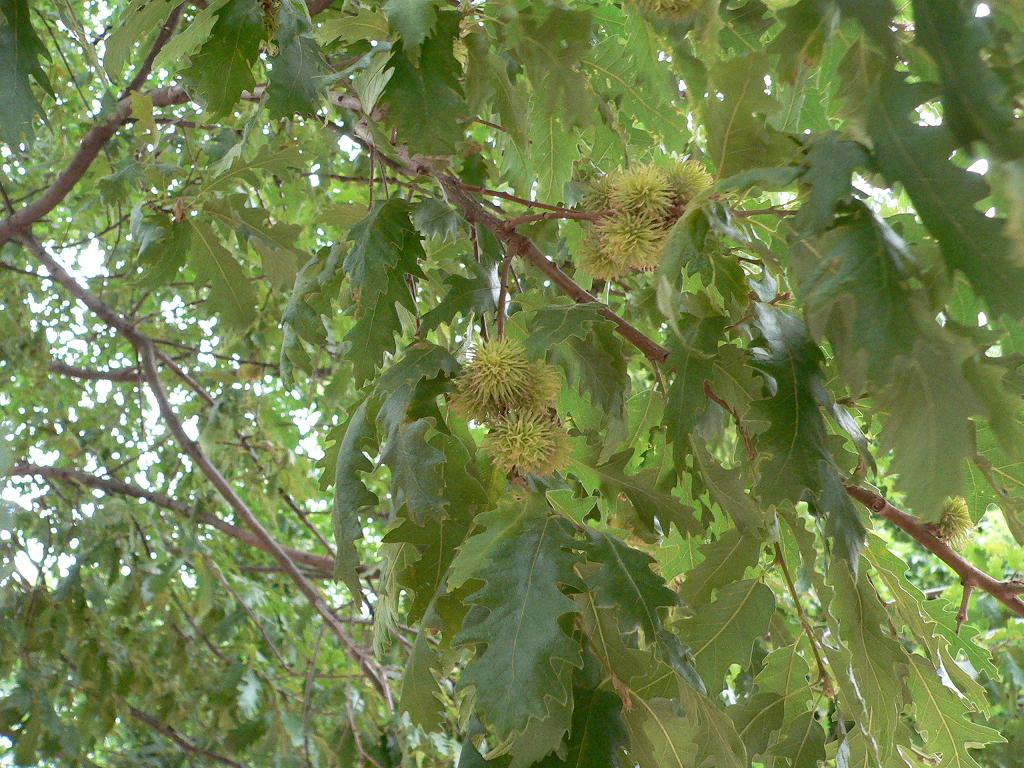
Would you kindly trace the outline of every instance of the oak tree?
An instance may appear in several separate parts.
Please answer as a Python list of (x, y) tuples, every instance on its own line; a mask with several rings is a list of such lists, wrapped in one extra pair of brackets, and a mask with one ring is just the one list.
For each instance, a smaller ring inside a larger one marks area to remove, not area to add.
[(936, 0), (0, 0), (0, 746), (3, 765), (607, 768), (1020, 766), (1024, 741), (1024, 439), (1024, 6)]

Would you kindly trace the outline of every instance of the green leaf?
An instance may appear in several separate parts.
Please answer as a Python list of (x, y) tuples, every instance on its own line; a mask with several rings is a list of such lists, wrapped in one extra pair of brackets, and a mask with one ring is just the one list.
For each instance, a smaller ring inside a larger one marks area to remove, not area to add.
[(439, 0), (387, 0), (383, 7), (391, 29), (401, 35), (404, 48), (414, 63), (418, 63), (420, 46), (433, 31), (438, 11)]
[(970, 8), (957, 0), (917, 0), (913, 5), (915, 39), (931, 56), (938, 68), (942, 87), (943, 122), (956, 137), (959, 144), (966, 147), (975, 141), (986, 141), (997, 152), (1008, 159), (1024, 154), (1024, 130), (1016, 123), (1005, 86), (994, 70), (985, 64), (982, 53), (986, 35)]
[(276, 37), (277, 53), (269, 61), (271, 69), (268, 76), (267, 105), (271, 117), (290, 117), (296, 114), (303, 115), (313, 114), (321, 104), (326, 90), (325, 66), (305, 4), (299, 0), (281, 0), (276, 16)]
[(132, 211), (131, 222), (132, 239), (138, 244), (140, 261), (144, 270), (140, 281), (142, 285), (153, 287), (165, 285), (172, 281), (186, 263), (191, 245), (192, 227), (188, 221), (168, 220), (166, 216), (154, 214), (144, 214), (141, 208), (136, 208)]
[(965, 379), (957, 358), (961, 352), (919, 340), (913, 349), (913, 356), (897, 367), (894, 386), (880, 398), (889, 415), (881, 436), (882, 450), (893, 450), (891, 470), (899, 475), (898, 485), (907, 497), (908, 506), (926, 520), (937, 520), (946, 496), (959, 495), (963, 487), (964, 459), (971, 455), (970, 415), (980, 410), (973, 391)]
[(266, 34), (266, 28), (259, 0), (229, 0), (220, 12), (208, 39), (191, 59), (191, 66), (182, 73), (192, 84), (211, 116), (225, 116), (230, 113), (244, 91), (253, 89), (256, 84), (252, 69), (259, 56), (260, 45)]
[(979, 764), (969, 752), (968, 747), (981, 747), (1006, 740), (998, 731), (973, 722), (970, 718), (973, 709), (951, 689), (945, 685), (937, 672), (921, 656), (911, 655), (909, 685), (917, 729), (924, 739), (924, 750), (927, 754), (940, 756), (942, 766), (954, 766), (958, 768), (981, 768)]
[(362, 526), (358, 517), (363, 510), (376, 506), (378, 502), (377, 496), (368, 490), (362, 479), (363, 474), (373, 471), (373, 465), (363, 453), (368, 449), (373, 449), (376, 436), (372, 421), (370, 401), (366, 400), (361, 403), (352, 414), (344, 430), (344, 435), (339, 446), (334, 479), (335, 491), (332, 513), (332, 523), (336, 548), (335, 577), (344, 579), (356, 600), (360, 599), (361, 589), (356, 569), (359, 564), (359, 557), (354, 543), (363, 537)]
[(255, 320), (258, 303), (256, 295), (249, 278), (240, 265), (223, 246), (211, 227), (202, 221), (189, 219), (192, 230), (190, 238), (190, 260), (199, 280), (210, 286), (209, 305), (227, 327), (238, 329), (245, 328)]
[[(764, 91), (764, 77), (769, 71), (767, 54), (750, 53), (713, 66), (709, 71), (712, 96), (703, 102), (708, 135), (708, 152), (720, 178), (725, 178), (748, 168), (770, 165), (773, 157), (778, 156), (781, 150), (780, 136), (773, 133), (767, 125), (764, 117), (775, 112), (780, 105)], [(716, 92), (723, 94), (721, 99), (715, 97)]]
[(443, 299), (421, 318), (421, 330), (428, 331), (435, 329), (442, 323), (449, 323), (460, 313), (465, 319), (472, 315), (478, 317), (495, 310), (498, 286), (497, 269), (487, 268), (474, 264), (469, 264), (471, 276), (467, 277), (457, 274), (451, 274), (445, 280), (448, 290)]
[(597, 688), (587, 689), (576, 688), (573, 695), (574, 705), (569, 739), (564, 759), (552, 755), (537, 764), (537, 768), (554, 768), (614, 766), (618, 764), (620, 751), (626, 747), (629, 739), (622, 717), (622, 701), (617, 695)]
[(909, 285), (909, 256), (896, 234), (864, 207), (858, 207), (854, 215), (843, 219), (841, 225), (815, 239), (795, 240), (793, 249), (800, 281), (800, 295), (806, 306), (808, 323), (816, 336), (828, 335), (845, 378), (853, 392), (863, 392), (868, 382), (882, 388), (890, 382), (901, 359), (911, 354), (915, 340), (928, 320), (924, 319), (925, 306)]
[(14, 147), (23, 139), (30, 137), (32, 132), (32, 123), (37, 113), (45, 118), (45, 114), (32, 91), (30, 79), (48, 93), (53, 94), (53, 90), (47, 77), (42, 62), (49, 59), (49, 54), (31, 25), (29, 0), (3, 0), (0, 4), (0, 12), (6, 22), (0, 26), (0, 101), (4, 106), (0, 113), (0, 139)]
[(103, 66), (109, 76), (115, 81), (119, 79), (136, 43), (145, 43), (147, 37), (164, 24), (176, 4), (174, 0), (133, 0), (118, 17), (109, 36), (104, 41)]
[(810, 188), (807, 201), (800, 209), (795, 219), (795, 225), (801, 231), (814, 234), (820, 233), (832, 223), (836, 206), (852, 194), (852, 172), (867, 163), (867, 154), (859, 144), (839, 139), (835, 134), (830, 133), (813, 139), (803, 161), (804, 169), (800, 180)]
[(584, 125), (593, 122), (595, 109), (587, 78), (578, 70), (578, 63), (590, 47), (591, 15), (589, 11), (573, 9), (553, 5), (527, 7), (518, 17), (515, 32), (518, 53), (524, 63), (534, 93), (545, 113), (549, 115), (562, 115), (564, 124), (568, 126)]
[(831, 666), (839, 671), (843, 701), (848, 706), (863, 707), (864, 713), (861, 720), (877, 747), (879, 756), (883, 761), (895, 751), (896, 734), (905, 697), (908, 656), (897, 641), (881, 629), (887, 625), (888, 618), (863, 568), (856, 577), (846, 563), (835, 560), (829, 570), (829, 582), (835, 591), (829, 607), (836, 620), (848, 659), (831, 659)]
[(414, 643), (405, 668), (398, 708), (400, 712), (407, 713), (413, 724), (429, 732), (438, 730), (442, 724), (443, 705), (440, 697), (442, 692), (431, 669), (440, 667), (440, 659), (430, 644), (425, 630), (421, 630)]
[(382, 41), (388, 39), (388, 21), (382, 13), (368, 8), (359, 8), (354, 15), (328, 10), (318, 16), (319, 28), (316, 33), (318, 41), (323, 45), (338, 39), (350, 44), (365, 40), (369, 41), (373, 40)]
[(679, 689), (681, 706), (687, 713), (687, 719), (696, 726), (696, 734), (697, 750), (695, 764), (700, 765), (713, 765), (717, 768), (744, 768), (751, 765), (743, 742), (730, 718), (709, 697), (702, 694), (685, 684), (680, 684)]
[(693, 443), (695, 467), (699, 468), (701, 480), (708, 490), (711, 497), (733, 520), (738, 530), (756, 538), (760, 532), (769, 528), (770, 522), (765, 513), (746, 492), (743, 477), (738, 470), (730, 470), (723, 467), (708, 453), (702, 440), (694, 438)]
[(490, 559), (472, 575), (484, 585), (465, 599), (471, 607), (455, 640), (455, 646), (477, 645), (477, 651), (462, 673), (459, 687), (474, 689), (477, 713), (503, 738), (524, 729), (530, 718), (544, 719), (548, 710), (548, 699), (562, 703), (569, 692), (553, 673), (554, 663), (560, 660), (577, 667), (582, 664), (580, 647), (566, 632), (560, 618), (579, 610), (558, 586), (576, 586), (579, 582), (572, 569), (579, 556), (572, 553), (573, 542), (568, 522), (548, 515), (543, 505), (538, 509), (517, 517), (519, 523), (501, 531), (497, 539), (489, 539)]
[(835, 462), (829, 450), (825, 422), (819, 410), (819, 402), (828, 399), (820, 374), (821, 351), (809, 340), (806, 327), (802, 321), (765, 304), (758, 304), (755, 309), (766, 346), (755, 351), (755, 366), (772, 377), (775, 384), (775, 396), (754, 403), (753, 414), (769, 423), (769, 428), (756, 436), (755, 443), (758, 454), (757, 468), (760, 475), (756, 490), (764, 503), (775, 503), (782, 500), (800, 501), (808, 491), (815, 496), (815, 509), (827, 519), (827, 532), (836, 539), (840, 555), (855, 568), (863, 542), (865, 530), (857, 511), (843, 490)]
[(700, 550), (703, 555), (703, 560), (685, 573), (685, 579), (680, 588), (680, 594), (688, 605), (695, 607), (710, 600), (713, 590), (718, 589), (741, 579), (746, 568), (756, 566), (760, 552), (760, 541), (756, 537), (745, 534), (735, 528), (730, 528), (713, 541), (701, 545)]
[(624, 712), (623, 719), (629, 734), (629, 755), (640, 768), (690, 768), (695, 764), (694, 757), (696, 730), (694, 723), (680, 715), (672, 701), (665, 699), (638, 700), (633, 702), (633, 708)]
[(408, 203), (398, 198), (393, 198), (374, 207), (363, 221), (351, 228), (348, 238), (353, 244), (343, 262), (343, 267), (358, 295), (358, 301), (371, 303), (388, 289), (391, 274), (401, 263), (408, 269), (425, 256), (420, 243), (420, 238), (410, 221)]
[(774, 693), (758, 693), (738, 704), (727, 708), (727, 713), (734, 723), (737, 731), (744, 743), (748, 754), (752, 756), (763, 754), (771, 741), (774, 734), (782, 727), (785, 699)]
[(724, 331), (727, 321), (725, 317), (716, 314), (704, 318), (688, 314), (676, 320), (677, 334), (671, 339), (670, 352), (667, 365), (675, 370), (675, 375), (669, 388), (664, 420), (666, 439), (673, 447), (673, 455), (677, 468), (682, 469), (691, 445), (690, 434), (700, 421), (709, 406), (709, 401), (704, 390), (704, 384), (714, 379), (713, 363), (720, 342), (724, 340)]
[(192, 54), (195, 50), (209, 38), (217, 20), (217, 15), (228, 0), (212, 0), (203, 8), (198, 11), (187, 25), (177, 31), (158, 53), (153, 64), (153, 70), (166, 69), (170, 71), (176, 69), (179, 61)]
[(907, 116), (931, 94), (932, 89), (924, 83), (908, 84), (893, 74), (883, 78), (870, 108), (869, 127), (875, 146), (876, 160), (888, 180), (903, 184), (924, 224), (939, 242), (947, 267), (964, 273), (974, 288), (996, 314), (1007, 314), (1018, 319), (1024, 312), (1024, 305), (1018, 300), (1024, 290), (1024, 262), (1004, 233), (1004, 222), (998, 218), (990, 218), (976, 208), (976, 204), (990, 193), (983, 178), (960, 169), (948, 160), (954, 146), (952, 134), (945, 126), (922, 126), (910, 121)]
[(783, 725), (789, 724), (800, 714), (806, 711), (811, 702), (814, 693), (809, 684), (809, 669), (807, 661), (799, 652), (800, 642), (775, 649), (765, 657), (761, 671), (756, 675), (755, 682), (758, 690), (774, 693), (782, 697), (784, 714), (782, 720)]
[(790, 83), (794, 83), (803, 67), (819, 65), (823, 48), (834, 32), (839, 20), (839, 9), (833, 3), (823, 3), (818, 0), (801, 0), (794, 5), (778, 12), (779, 19), (785, 26), (772, 42), (770, 49), (780, 54), (779, 66), (781, 78)]
[(574, 161), (578, 158), (577, 140), (574, 129), (563, 127), (555, 116), (544, 113), (541, 109), (536, 108), (531, 110), (528, 126), (528, 137), (529, 145), (528, 158), (537, 183), (537, 199), (556, 204), (565, 199), (565, 185), (571, 180)]
[(658, 47), (656, 38), (648, 39), (645, 25), (640, 22), (630, 37), (621, 39), (607, 37), (582, 59), (581, 67), (594, 73), (591, 82), (610, 99), (620, 103), (619, 118), (625, 122), (627, 128), (632, 128), (635, 121), (661, 140), (671, 150), (682, 151), (690, 138), (685, 119), (676, 102), (678, 85), (669, 68), (657, 65)]
[(766, 632), (776, 605), (771, 589), (754, 580), (733, 582), (719, 590), (715, 600), (702, 608), (697, 616), (683, 621), (680, 626), (680, 636), (691, 648), (696, 661), (697, 670), (710, 693), (715, 694), (724, 687), (724, 679), (730, 665), (735, 663), (744, 668), (749, 665), (754, 642)]
[(600, 489), (607, 499), (614, 500), (621, 494), (625, 495), (632, 504), (638, 516), (650, 530), (654, 530), (654, 520), (658, 521), (663, 532), (667, 533), (673, 523), (683, 533), (698, 534), (704, 529), (693, 516), (693, 510), (685, 506), (680, 498), (656, 489), (656, 471), (652, 469), (631, 475), (625, 471), (625, 467), (632, 454), (632, 448), (612, 457), (605, 463), (594, 466), (578, 460), (571, 460), (570, 468)]
[(816, 768), (826, 760), (825, 732), (812, 710), (802, 713), (795, 718), (777, 743), (771, 748), (769, 755), (788, 758), (792, 768)]
[(401, 424), (388, 438), (381, 455), (382, 461), (391, 469), (393, 495), (396, 505), (406, 504), (412, 521), (421, 524), (427, 517), (439, 514), (447, 504), (447, 499), (441, 495), (444, 489), (438, 466), (444, 459), (444, 454), (430, 443), (426, 435), (433, 427), (433, 419), (422, 418), (410, 423)]
[(627, 545), (612, 535), (589, 530), (586, 552), (588, 560), (602, 566), (586, 581), (596, 597), (596, 604), (601, 608), (613, 608), (618, 616), (624, 633), (633, 633), (640, 627), (648, 641), (653, 641), (663, 624), (658, 610), (677, 606), (678, 598), (665, 584), (664, 579), (654, 573), (650, 566), (655, 562), (650, 556)]
[(440, 13), (435, 31), (423, 44), (418, 64), (414, 63), (401, 43), (396, 45), (390, 61), (393, 72), (385, 90), (385, 97), (390, 106), (389, 119), (412, 152), (430, 155), (449, 155), (453, 153), (462, 133), (462, 126), (470, 117), (459, 86), (460, 68), (452, 53), (452, 43), (458, 28), (458, 14), (445, 11)]
[(388, 532), (383, 541), (389, 543), (407, 543), (415, 548), (418, 556), (398, 575), (401, 585), (415, 594), (408, 608), (408, 621), (416, 621), (423, 617), (437, 594), (444, 588), (446, 575), (459, 547), (465, 539), (474, 516), (489, 501), (479, 477), (474, 470), (471, 456), (462, 440), (452, 437), (444, 439), (437, 438), (445, 457), (441, 469), (443, 486), (447, 496), (446, 514), (442, 517), (429, 520), (421, 526), (407, 519), (398, 527)]
[(213, 175), (213, 177), (202, 185), (195, 196), (202, 197), (214, 191), (219, 191), (233, 187), (243, 182), (256, 187), (260, 182), (259, 173), (268, 173), (280, 176), (290, 176), (294, 168), (302, 166), (303, 160), (300, 151), (293, 145), (285, 145), (275, 149), (270, 145), (264, 145), (251, 159), (244, 159), (239, 157), (223, 170)]

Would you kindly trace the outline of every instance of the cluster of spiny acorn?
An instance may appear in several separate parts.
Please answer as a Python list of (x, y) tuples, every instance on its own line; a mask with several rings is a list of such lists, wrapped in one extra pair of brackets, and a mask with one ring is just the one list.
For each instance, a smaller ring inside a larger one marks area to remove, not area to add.
[(546, 362), (530, 360), (522, 344), (511, 339), (493, 339), (477, 345), (456, 380), (456, 390), (450, 403), (460, 416), (486, 425), (488, 429), (483, 445), (497, 467), (507, 474), (522, 476), (529, 474), (547, 475), (564, 468), (569, 454), (568, 434), (556, 415), (554, 403), (561, 388), (561, 380), (556, 370)]
[(584, 207), (598, 215), (586, 233), (580, 251), (580, 265), (593, 277), (604, 280), (616, 279), (636, 272), (652, 270), (658, 266), (662, 247), (669, 231), (691, 199), (711, 186), (712, 179), (700, 164), (694, 161), (680, 161), (670, 166), (642, 165), (609, 173), (593, 181), (584, 200)]

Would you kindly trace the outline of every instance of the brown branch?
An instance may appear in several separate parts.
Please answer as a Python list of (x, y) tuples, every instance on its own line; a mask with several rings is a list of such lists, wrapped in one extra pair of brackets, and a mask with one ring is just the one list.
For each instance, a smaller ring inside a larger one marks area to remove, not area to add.
[(185, 752), (198, 756), (217, 763), (235, 768), (244, 768), (243, 764), (203, 748), (183, 736), (173, 728), (154, 717), (133, 706), (126, 704), (128, 712), (133, 718), (143, 723), (153, 730), (167, 738), (174, 743)]
[[(10, 469), (6, 475), (13, 477), (37, 476), (48, 480), (66, 482), (110, 493), (144, 500), (172, 512), (186, 520), (210, 526), (232, 538), (251, 547), (266, 551), (266, 546), (250, 532), (209, 513), (197, 513), (188, 505), (164, 494), (146, 489), (136, 484), (111, 477), (103, 477), (79, 470), (42, 466), (31, 464), (18, 464)], [(331, 558), (291, 548), (285, 549), (294, 561), (308, 568), (320, 577), (329, 577), (333, 572), (333, 562)]]
[[(86, 134), (70, 163), (38, 198), (20, 209), (0, 223), (0, 245), (4, 244), (55, 208), (70, 192), (87, 171), (98, 155), (131, 113), (131, 100), (126, 98), (120, 101), (114, 115), (98, 125), (94, 125)], [(167, 87), (150, 92), (155, 106), (164, 106), (187, 101), (187, 95), (181, 86)]]
[(734, 407), (715, 393), (709, 381), (705, 380), (703, 383), (703, 391), (708, 398), (719, 405), (733, 417), (738, 432), (743, 440), (748, 460), (754, 461), (756, 457), (756, 453), (749, 433), (742, 421), (739, 414)]
[(57, 360), (52, 360), (48, 366), (48, 370), (60, 375), (83, 380), (104, 380), (114, 382), (138, 382), (142, 374), (134, 367), (107, 371), (75, 367)]
[(320, 616), (339, 641), (355, 659), (370, 681), (382, 696), (389, 710), (394, 708), (385, 672), (348, 633), (334, 615), (318, 590), (305, 577), (285, 550), (270, 534), (196, 442), (189, 438), (171, 404), (159, 376), (154, 346), (147, 341), (139, 349), (146, 378), (157, 402), (162, 418), (180, 446), (236, 514), (259, 539)]
[(137, 331), (133, 325), (81, 285), (31, 236), (22, 235), (18, 238), (48, 270), (53, 278), (111, 327), (119, 331), (138, 351), (145, 377), (157, 402), (161, 416), (180, 447), (229, 505), (236, 516), (241, 519), (310, 603), (382, 696), (388, 709), (393, 710), (393, 702), (385, 672), (362, 647), (357, 644), (334, 615), (318, 590), (310, 583), (284, 548), (274, 539), (196, 442), (190, 439), (169, 400), (159, 376), (156, 360), (162, 355), (151, 340)]
[(966, 583), (963, 587), (963, 592), (960, 607), (956, 616), (956, 633), (959, 634), (961, 627), (967, 620), (970, 598), (974, 587)]
[(934, 535), (928, 526), (907, 513), (895, 507), (875, 492), (859, 486), (846, 485), (847, 493), (877, 515), (888, 520), (905, 532), (949, 566), (959, 577), (968, 595), (970, 590), (979, 589), (990, 594), (1019, 616), (1024, 616), (1024, 602), (1019, 598), (1024, 591), (1024, 582), (1017, 580), (1000, 581), (979, 569), (965, 559), (947, 543)]
[(615, 324), (618, 332), (652, 361), (661, 362), (668, 358), (667, 349), (651, 339), (570, 278), (528, 238), (509, 227), (507, 223), (494, 216), (464, 192), (461, 184), (451, 177), (436, 175), (435, 177), (443, 187), (450, 201), (454, 203), (470, 223), (482, 225), (506, 246), (506, 252), (521, 256), (547, 276), (564, 294), (581, 304), (596, 304), (599, 314)]
[(769, 207), (760, 209), (732, 209), (732, 215), (743, 218), (762, 215), (770, 215), (782, 217), (796, 214), (798, 211), (779, 207)]
[(173, 34), (185, 4), (181, 3), (172, 10), (157, 36), (147, 55), (136, 74), (125, 89), (122, 98), (129, 96), (132, 92), (140, 89), (145, 83), (151, 72), (154, 61), (161, 50)]
[(583, 211), (565, 210), (563, 211), (551, 211), (543, 213), (524, 215), (509, 219), (504, 223), (508, 227), (517, 227), (526, 224), (544, 221), (565, 219), (570, 220), (595, 221), (606, 215), (604, 212), (593, 212)]
[(500, 198), (511, 202), (515, 202), (529, 208), (536, 208), (561, 213), (578, 213), (575, 211), (559, 206), (531, 200), (509, 193), (456, 181), (458, 185), (462, 190), (476, 194)]

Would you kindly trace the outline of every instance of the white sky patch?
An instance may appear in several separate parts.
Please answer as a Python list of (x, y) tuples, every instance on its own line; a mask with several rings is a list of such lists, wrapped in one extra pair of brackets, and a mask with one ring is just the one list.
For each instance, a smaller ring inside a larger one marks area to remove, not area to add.
[(988, 173), (989, 167), (989, 162), (983, 158), (978, 160), (968, 166), (967, 171), (975, 174), (984, 175)]

